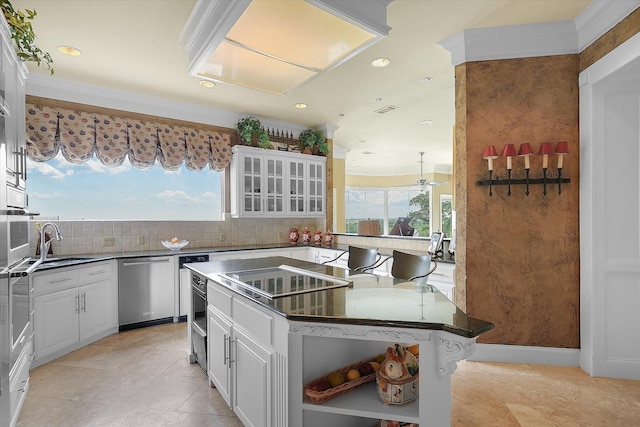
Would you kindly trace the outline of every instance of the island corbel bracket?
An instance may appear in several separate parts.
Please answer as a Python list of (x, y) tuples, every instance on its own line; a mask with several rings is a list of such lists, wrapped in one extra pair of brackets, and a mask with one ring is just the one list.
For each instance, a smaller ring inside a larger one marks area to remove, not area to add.
[(457, 368), (457, 362), (461, 360), (466, 359), (475, 351), (475, 340), (462, 338), (459, 340), (453, 340), (449, 338), (441, 336), (437, 338), (437, 371), (440, 376), (448, 376), (454, 373)]

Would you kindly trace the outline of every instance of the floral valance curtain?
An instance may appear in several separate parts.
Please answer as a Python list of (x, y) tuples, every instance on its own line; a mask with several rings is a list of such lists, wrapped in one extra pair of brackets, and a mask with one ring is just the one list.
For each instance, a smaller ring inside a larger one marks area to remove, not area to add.
[(75, 111), (52, 107), (27, 104), (26, 119), (27, 147), (28, 156), (33, 160), (42, 162), (52, 159), (61, 151), (65, 159), (72, 163), (84, 163), (95, 156), (106, 166), (120, 166), (128, 156), (131, 166), (141, 169), (151, 167), (157, 162), (168, 170), (178, 170), (184, 161), (188, 170), (199, 171), (208, 166), (213, 170), (221, 171), (229, 164), (231, 157), (231, 134), (127, 118)]

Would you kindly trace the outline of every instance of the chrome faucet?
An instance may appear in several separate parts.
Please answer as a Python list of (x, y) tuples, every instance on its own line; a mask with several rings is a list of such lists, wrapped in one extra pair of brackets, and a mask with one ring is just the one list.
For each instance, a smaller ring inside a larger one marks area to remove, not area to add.
[(40, 261), (44, 262), (51, 243), (51, 239), (46, 241), (45, 229), (48, 227), (53, 227), (55, 235), (54, 238), (56, 240), (62, 240), (63, 238), (57, 225), (53, 223), (46, 223), (40, 227)]

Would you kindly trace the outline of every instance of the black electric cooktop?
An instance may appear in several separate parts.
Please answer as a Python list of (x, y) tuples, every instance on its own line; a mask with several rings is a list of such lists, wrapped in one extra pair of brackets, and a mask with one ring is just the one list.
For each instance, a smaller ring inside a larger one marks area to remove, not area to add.
[(223, 273), (218, 276), (229, 285), (233, 285), (241, 287), (271, 299), (279, 298), (293, 295), (324, 290), (352, 286), (352, 281), (311, 270), (301, 269), (286, 265), (282, 265), (278, 267), (250, 270)]

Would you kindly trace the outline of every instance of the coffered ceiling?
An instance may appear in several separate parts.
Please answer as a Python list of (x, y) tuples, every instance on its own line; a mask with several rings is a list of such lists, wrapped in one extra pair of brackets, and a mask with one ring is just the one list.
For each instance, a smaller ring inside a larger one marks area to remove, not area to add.
[[(227, 110), (240, 117), (249, 113), (269, 121), (290, 123), (302, 127), (314, 127), (327, 124), (336, 129), (334, 142), (347, 150), (346, 173), (356, 175), (416, 175), (420, 173), (420, 152), (424, 152), (424, 173), (450, 172), (452, 161), (452, 130), (454, 123), (454, 72), (450, 53), (437, 43), (465, 29), (572, 20), (589, 4), (591, 0), (394, 0), (387, 6), (387, 24), (390, 28), (389, 35), (341, 64), (294, 87), (283, 95), (258, 90), (220, 80), (211, 89), (200, 86), (200, 78), (188, 74), (189, 57), (179, 40), (197, 0), (13, 0), (14, 8), (34, 9), (38, 12), (34, 24), (38, 45), (54, 58), (55, 76), (48, 77), (47, 72), (28, 63), (30, 74), (38, 78), (73, 82), (190, 104)], [(82, 56), (67, 56), (58, 51), (58, 45), (70, 45), (82, 51)], [(373, 68), (370, 63), (377, 57), (390, 58), (390, 64), (383, 68)], [(291, 0), (259, 0), (279, 7)], [(306, 103), (307, 109), (295, 109), (295, 103)], [(377, 0), (352, 0), (361, 3)], [(270, 34), (267, 30), (263, 35), (266, 40)]]

